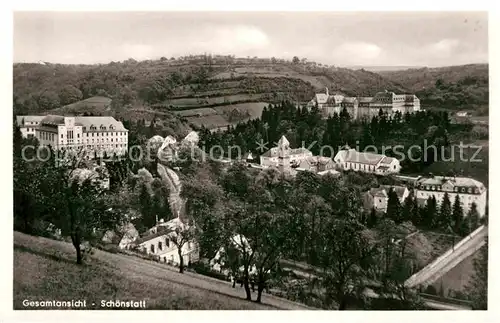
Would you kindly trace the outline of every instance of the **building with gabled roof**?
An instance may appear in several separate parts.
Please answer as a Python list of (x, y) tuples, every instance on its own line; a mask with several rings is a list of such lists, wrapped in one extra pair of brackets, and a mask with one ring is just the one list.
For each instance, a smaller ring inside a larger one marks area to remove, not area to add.
[(487, 196), (487, 190), (483, 183), (471, 178), (463, 177), (454, 177), (438, 176), (428, 175), (430, 176), (419, 177), (415, 183), (415, 195), (419, 204), (425, 204), (429, 197), (434, 196), (438, 204), (442, 203), (445, 194), (448, 194), (452, 206), (457, 195), (464, 211), (464, 217), (471, 208), (473, 203), (476, 204), (478, 213), (481, 217), (486, 214)]
[(272, 148), (260, 156), (260, 165), (264, 167), (278, 166), (280, 159), (280, 154), (286, 154), (289, 162), (293, 165), (299, 165), (301, 161), (309, 157), (313, 156), (312, 152), (307, 149), (303, 147), (296, 148), (294, 149), (290, 148), (290, 144), (286, 137), (282, 136), (279, 141), (277, 146)]
[(401, 168), (399, 160), (395, 158), (379, 154), (367, 152), (359, 152), (346, 146), (347, 149), (340, 150), (335, 156), (334, 159), (339, 169), (359, 171), (381, 175), (386, 175), (399, 172)]
[(373, 207), (376, 212), (387, 212), (387, 207), (389, 196), (390, 191), (392, 190), (396, 193), (401, 204), (402, 204), (409, 195), (409, 191), (406, 186), (399, 186), (381, 185), (377, 188), (372, 188), (363, 194), (363, 205), (366, 211), (370, 211)]
[(16, 116), (16, 124), (20, 129), (22, 136), (25, 138), (31, 137), (35, 137), (36, 133), (36, 128), (38, 128), (40, 124), (40, 122), (46, 117), (44, 116), (36, 116), (23, 115), (19, 116)]

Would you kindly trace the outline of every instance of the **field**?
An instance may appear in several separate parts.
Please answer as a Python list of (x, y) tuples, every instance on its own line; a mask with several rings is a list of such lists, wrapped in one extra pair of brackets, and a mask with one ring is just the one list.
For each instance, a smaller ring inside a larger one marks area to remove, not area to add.
[(218, 310), (309, 309), (299, 304), (267, 294), (263, 294), (263, 305), (244, 300), (244, 291), (240, 288), (231, 288), (230, 283), (188, 272), (181, 274), (177, 273), (174, 268), (162, 264), (140, 259), (135, 257), (110, 253), (98, 250), (81, 266), (76, 265), (73, 247), (67, 243), (23, 234), (14, 231), (14, 309), (23, 309), (22, 299), (30, 300), (53, 299), (62, 300), (87, 299), (87, 309), (92, 309), (91, 303), (99, 304), (101, 300), (145, 300), (147, 309)]
[(205, 128), (212, 129), (236, 124), (239, 122), (261, 117), (262, 111), (269, 103), (263, 102), (253, 102), (249, 103), (242, 103), (231, 105), (219, 106), (212, 108), (205, 108), (175, 111), (175, 113), (187, 119), (189, 123), (199, 127), (203, 125)]
[(474, 272), (474, 267), (473, 265), (474, 259), (481, 253), (477, 252), (470, 256), (465, 259), (436, 281), (433, 285), (438, 292), (442, 289), (445, 297), (448, 296), (449, 291), (456, 291), (463, 292), (468, 284)]
[(62, 115), (71, 114), (77, 114), (85, 112), (92, 113), (97, 115), (102, 114), (102, 115), (109, 114), (111, 110), (110, 106), (112, 99), (105, 97), (94, 96), (87, 99), (76, 102), (72, 104), (61, 107), (50, 111), (51, 114), (58, 114)]

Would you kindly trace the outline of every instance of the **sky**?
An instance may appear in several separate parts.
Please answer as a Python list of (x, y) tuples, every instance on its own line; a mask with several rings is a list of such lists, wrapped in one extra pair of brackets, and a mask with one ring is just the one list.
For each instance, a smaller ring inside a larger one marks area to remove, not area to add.
[(232, 54), (238, 57), (273, 57), (290, 59), (294, 56), (325, 64), (340, 66), (443, 66), (488, 62), (488, 15), (484, 12), (160, 12), (14, 12), (14, 62), (33, 62), (44, 61), (53, 63), (74, 64), (105, 63), (133, 58), (139, 60), (177, 57), (192, 54)]

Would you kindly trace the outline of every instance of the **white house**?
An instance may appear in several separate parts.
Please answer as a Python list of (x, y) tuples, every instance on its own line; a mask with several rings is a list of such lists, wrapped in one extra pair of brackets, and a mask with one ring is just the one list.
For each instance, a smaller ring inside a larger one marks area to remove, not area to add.
[[(230, 273), (228, 269), (224, 267), (226, 261), (225, 256), (225, 247), (220, 247), (213, 259), (211, 259), (210, 264), (211, 269), (218, 272), (228, 275)], [(252, 254), (252, 249), (246, 237), (240, 234), (237, 234), (230, 238), (229, 242), (232, 247), (243, 255), (244, 251), (248, 254)], [(255, 265), (252, 265), (249, 269), (250, 276), (257, 273), (257, 269)], [(241, 274), (245, 267), (241, 266), (238, 269)]]
[[(178, 265), (180, 264), (180, 259), (177, 246), (175, 242), (180, 240), (181, 237), (175, 231), (176, 229), (187, 230), (189, 227), (178, 218), (165, 222), (160, 223), (149, 231), (147, 235), (134, 242), (144, 254), (157, 256), (161, 262)], [(184, 265), (188, 265), (190, 263), (199, 261), (199, 246), (195, 240), (190, 240), (181, 246), (181, 254), (183, 258)]]
[(31, 137), (35, 137), (36, 133), (36, 129), (40, 124), (40, 123), (45, 116), (31, 116), (25, 115), (27, 116), (16, 116), (16, 123), (18, 127), (19, 127), (23, 137), (26, 138)]
[(445, 194), (447, 192), (452, 206), (456, 198), (457, 194), (464, 210), (464, 216), (466, 216), (472, 205), (475, 202), (479, 214), (482, 218), (486, 213), (487, 197), (487, 190), (483, 183), (471, 178), (461, 177), (428, 176), (418, 178), (415, 184), (416, 197), (420, 203), (424, 203), (429, 197), (434, 196), (439, 205), (443, 200)]
[(363, 203), (365, 210), (369, 211), (373, 208), (378, 212), (387, 212), (387, 207), (389, 196), (389, 191), (394, 190), (398, 197), (400, 203), (402, 204), (409, 195), (409, 190), (404, 186), (394, 186), (382, 185), (377, 188), (373, 188), (363, 194)]
[(347, 146), (347, 149), (339, 151), (334, 158), (338, 168), (345, 170), (351, 170), (376, 174), (381, 175), (386, 175), (399, 172), (401, 168), (399, 160), (392, 157), (388, 157), (384, 155), (366, 152), (359, 152), (354, 149), (349, 149)]

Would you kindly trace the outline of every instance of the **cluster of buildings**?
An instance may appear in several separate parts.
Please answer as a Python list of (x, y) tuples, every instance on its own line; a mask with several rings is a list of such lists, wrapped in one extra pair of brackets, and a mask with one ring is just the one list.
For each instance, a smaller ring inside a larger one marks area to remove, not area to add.
[(325, 93), (316, 93), (315, 97), (308, 103), (307, 107), (310, 108), (317, 106), (325, 118), (335, 113), (340, 114), (344, 107), (353, 119), (362, 119), (371, 118), (378, 115), (380, 110), (390, 115), (398, 111), (402, 113), (412, 113), (420, 110), (420, 101), (416, 95), (412, 94), (397, 94), (387, 91), (377, 93), (372, 97), (348, 97), (338, 94), (330, 95), (327, 87)]
[(48, 115), (46, 116), (17, 116), (16, 121), (24, 137), (36, 137), (41, 146), (50, 146), (55, 150), (67, 150), (80, 151), (84, 152), (87, 157), (91, 158), (95, 156), (99, 157), (116, 155), (118, 156), (125, 155), (128, 150), (128, 131), (121, 122), (110, 116), (68, 116)]
[[(413, 187), (413, 191), (419, 205), (425, 205), (429, 197), (434, 197), (438, 205), (442, 204), (445, 194), (448, 194), (449, 201), (453, 204), (458, 195), (465, 216), (468, 213), (475, 202), (480, 218), (486, 214), (487, 196), (487, 190), (481, 182), (470, 178), (462, 177), (449, 177), (428, 175), (428, 176), (418, 177), (415, 181)], [(372, 188), (363, 194), (363, 203), (364, 207), (367, 211), (373, 208), (378, 212), (386, 212), (389, 197), (389, 193), (392, 189), (398, 196), (400, 203), (403, 203), (409, 195), (409, 189), (405, 186), (392, 186), (382, 185), (377, 188)]]
[(286, 137), (282, 136), (278, 143), (277, 147), (272, 148), (260, 156), (260, 166), (264, 168), (273, 167), (279, 168), (286, 173), (294, 173), (294, 171), (310, 171), (321, 174), (328, 172), (333, 173), (338, 173), (338, 170), (352, 170), (361, 172), (372, 173), (379, 175), (386, 175), (399, 172), (401, 168), (399, 161), (395, 158), (380, 154), (365, 152), (359, 152), (346, 146), (336, 154), (334, 158), (319, 156), (314, 156), (311, 151), (303, 147), (294, 149), (290, 148), (290, 144)]
[[(382, 176), (399, 173), (401, 167), (398, 159), (380, 154), (365, 152), (359, 152), (346, 146), (336, 154), (334, 158), (319, 156), (314, 156), (312, 152), (303, 147), (294, 149), (290, 148), (290, 142), (282, 135), (277, 145), (260, 156), (260, 168), (275, 168), (285, 174), (293, 176), (300, 171), (310, 171), (322, 175), (328, 173), (338, 175), (340, 170), (352, 170), (357, 172), (370, 173)], [(451, 203), (458, 196), (465, 214), (469, 211), (473, 203), (476, 204), (479, 215), (484, 216), (486, 212), (487, 196), (487, 190), (481, 182), (470, 178), (460, 177), (426, 176), (417, 178), (413, 184), (414, 195), (422, 206), (433, 195), (439, 205), (447, 192)], [(363, 193), (363, 204), (367, 210), (374, 208), (379, 212), (386, 212), (389, 193), (391, 189), (395, 191), (401, 203), (409, 196), (409, 189), (404, 186), (380, 186)]]

